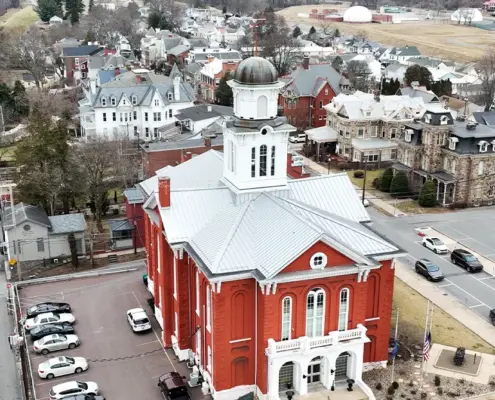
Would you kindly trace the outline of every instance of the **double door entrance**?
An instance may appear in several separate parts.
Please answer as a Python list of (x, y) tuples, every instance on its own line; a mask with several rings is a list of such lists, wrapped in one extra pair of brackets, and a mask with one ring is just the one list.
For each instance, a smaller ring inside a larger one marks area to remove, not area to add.
[(307, 376), (307, 383), (310, 384), (320, 383), (322, 379), (322, 364), (323, 360), (322, 357), (315, 357), (310, 363), (308, 367)]

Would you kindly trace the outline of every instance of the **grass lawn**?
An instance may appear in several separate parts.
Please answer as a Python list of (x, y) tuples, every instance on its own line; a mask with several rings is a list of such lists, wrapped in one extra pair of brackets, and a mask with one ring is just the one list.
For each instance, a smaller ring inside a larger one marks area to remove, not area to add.
[(397, 201), (396, 208), (407, 214), (422, 214), (435, 213), (450, 212), (451, 210), (447, 208), (439, 206), (426, 208), (419, 206), (418, 201), (416, 200), (406, 200), (408, 201), (398, 202)]
[[(378, 169), (376, 170), (369, 170), (367, 171), (366, 182), (366, 189), (373, 189), (372, 183), (376, 178), (380, 177), (384, 170), (385, 169)], [(353, 174), (354, 174), (354, 171), (347, 171), (347, 173), (353, 184), (357, 186), (362, 189), (364, 179), (362, 178), (355, 178)]]
[[(394, 296), (393, 303), (395, 308), (399, 308), (399, 335), (403, 338), (407, 335), (407, 342), (411, 344), (422, 344), (423, 340), (425, 315), (427, 299), (414, 290), (399, 279), (395, 277)], [(494, 351), (493, 347), (469, 329), (448, 314), (436, 307), (433, 313), (432, 342), (448, 346), (457, 347), (462, 346), (469, 350), (493, 353)]]
[(9, 10), (6, 14), (0, 17), (0, 27), (2, 27), (6, 30), (21, 32), (25, 31), (29, 27), (36, 22), (39, 18), (38, 14), (34, 11), (32, 6), (28, 6), (22, 9), (13, 9)]

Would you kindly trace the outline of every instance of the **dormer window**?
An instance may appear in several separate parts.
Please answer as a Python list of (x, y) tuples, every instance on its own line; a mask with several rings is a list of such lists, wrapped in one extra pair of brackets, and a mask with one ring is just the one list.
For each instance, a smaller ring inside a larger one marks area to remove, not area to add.
[(492, 143), (492, 151), (494, 151), (495, 153), (495, 140), (492, 140), (491, 145)]
[(448, 148), (451, 150), (455, 150), (457, 145), (458, 139), (457, 137), (451, 137), (447, 140), (449, 141)]
[(488, 142), (487, 142), (483, 140), (482, 140), (478, 142), (478, 145), (480, 149), (479, 151), (483, 153), (487, 151), (488, 147)]
[(365, 116), (367, 117), (371, 117), (371, 111), (365, 111)]
[(170, 91), (167, 95), (167, 97), (169, 101), (173, 100), (173, 96), (171, 92)]
[(425, 122), (427, 123), (431, 123), (431, 114), (425, 114)]
[(443, 125), (447, 124), (448, 122), (448, 117), (444, 115), (443, 114), (440, 118), (440, 124)]
[(116, 106), (116, 102), (117, 104), (116, 99), (115, 97), (111, 97), (111, 104), (112, 106)]
[(154, 106), (159, 106), (159, 100), (158, 99), (154, 99)]
[(104, 97), (102, 97), (100, 101), (102, 106), (107, 106), (107, 99)]
[(411, 142), (412, 136), (414, 133), (415, 132), (411, 129), (406, 129), (405, 133), (405, 137), (404, 138), (406, 142)]
[(125, 99), (126, 98), (122, 99), (122, 104), (125, 105), (127, 104)]
[(133, 95), (131, 98), (132, 105), (137, 105), (137, 96)]

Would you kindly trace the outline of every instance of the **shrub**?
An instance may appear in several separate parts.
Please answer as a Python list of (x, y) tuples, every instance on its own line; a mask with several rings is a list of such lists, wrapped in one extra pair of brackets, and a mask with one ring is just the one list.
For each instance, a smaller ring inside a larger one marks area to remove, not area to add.
[(381, 383), (379, 382), (375, 385), (375, 389), (377, 390), (381, 390), (383, 387)]
[(437, 390), (437, 394), (441, 396), (442, 394), (443, 396), (443, 391), (442, 387), (438, 387)]
[(376, 189), (379, 189), (380, 187), (380, 178), (375, 178), (372, 182), (372, 187)]
[(423, 185), (420, 192), (418, 200), (419, 205), (423, 207), (431, 207), (435, 206), (437, 202), (436, 197), (436, 186), (433, 180), (427, 180)]
[(390, 395), (394, 395), (395, 391), (394, 387), (392, 385), (388, 387), (387, 392)]
[(393, 381), (391, 386), (395, 389), (393, 390), (397, 390), (399, 387), (399, 383), (397, 381)]
[(409, 191), (408, 184), (408, 179), (406, 174), (402, 171), (398, 171), (394, 177), (393, 178), (390, 185), (390, 194), (398, 196), (402, 196), (406, 195)]
[(409, 392), (413, 395), (416, 395), (417, 393), (417, 391), (415, 390), (411, 390), (411, 392)]
[(391, 183), (393, 178), (393, 171), (391, 168), (387, 168), (383, 173), (380, 179), (380, 190), (384, 192), (389, 192), (390, 190)]
[(434, 381), (435, 386), (437, 386), (437, 387), (441, 385), (441, 380), (440, 376), (436, 375), (435, 374)]
[(356, 171), (354, 171), (353, 175), (354, 177), (359, 179), (364, 178), (365, 173), (363, 172), (365, 171), (358, 170)]
[(423, 392), (421, 394), (421, 399), (426, 399), (427, 397), (427, 393)]
[(464, 385), (466, 381), (464, 381), (466, 380), (462, 378), (459, 380), (459, 384), (462, 385)]
[(413, 381), (412, 380), (407, 384), (411, 387), (415, 386), (414, 385)]

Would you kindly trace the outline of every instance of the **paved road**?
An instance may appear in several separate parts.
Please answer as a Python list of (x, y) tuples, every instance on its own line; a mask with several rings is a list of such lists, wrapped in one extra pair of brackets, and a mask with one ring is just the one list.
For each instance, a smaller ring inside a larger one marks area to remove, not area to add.
[(0, 269), (0, 400), (16, 400), (20, 399), (20, 389), (17, 384), (16, 367), (13, 354), (8, 343), (8, 336), (11, 332), (11, 321), (7, 311), (6, 288), (6, 281), (3, 269)]
[(495, 208), (483, 208), (478, 210), (461, 211), (453, 213), (432, 214), (417, 216), (398, 217), (398, 218), (384, 216), (373, 209), (368, 210), (374, 222), (372, 228), (387, 237), (408, 252), (410, 256), (400, 259), (413, 267), (416, 259), (423, 258), (428, 258), (440, 267), (446, 278), (443, 282), (430, 284), (440, 287), (446, 296), (453, 296), (482, 317), (488, 321), (489, 309), (495, 308), (495, 277), (485, 272), (470, 274), (463, 269), (452, 264), (448, 256), (440, 256), (421, 246), (421, 239), (413, 229), (417, 227), (429, 226), (455, 239), (459, 239), (465, 246), (471, 247), (477, 252), (488, 258), (495, 260)]

